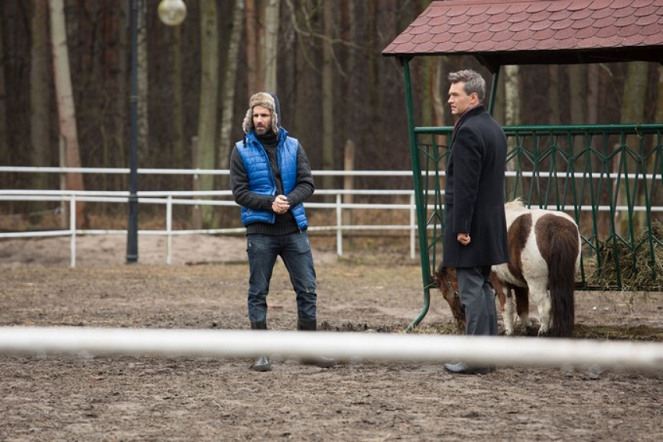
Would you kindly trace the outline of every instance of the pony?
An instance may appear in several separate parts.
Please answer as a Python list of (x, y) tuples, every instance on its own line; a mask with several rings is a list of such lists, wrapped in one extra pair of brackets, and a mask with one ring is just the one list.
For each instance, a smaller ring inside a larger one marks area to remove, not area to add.
[[(573, 335), (575, 317), (574, 302), (575, 276), (580, 264), (581, 239), (577, 223), (568, 215), (559, 211), (526, 208), (519, 198), (505, 204), (509, 253), (509, 259), (507, 263), (492, 266), (491, 280), (504, 321), (505, 333), (510, 336), (515, 330), (515, 314), (519, 317), (522, 325), (526, 327), (529, 322), (529, 297), (535, 303), (540, 321), (538, 336), (569, 337)], [(435, 273), (435, 284), (449, 304), (457, 325), (465, 327), (465, 315), (459, 298), (455, 270), (445, 267), (442, 262)]]

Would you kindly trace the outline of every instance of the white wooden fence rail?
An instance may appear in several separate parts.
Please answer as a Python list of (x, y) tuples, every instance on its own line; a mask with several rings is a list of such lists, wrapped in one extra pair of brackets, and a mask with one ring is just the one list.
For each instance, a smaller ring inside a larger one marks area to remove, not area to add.
[[(409, 230), (411, 260), (416, 258), (416, 239), (417, 229), (414, 190), (364, 190), (318, 189), (315, 195), (331, 195), (335, 197), (335, 203), (306, 202), (307, 209), (335, 210), (336, 216), (335, 225), (309, 227), (309, 231), (335, 231), (337, 255), (343, 257), (343, 233), (350, 231), (378, 231)], [(116, 203), (128, 203), (129, 191), (79, 191), (0, 189), (0, 201), (65, 201), (69, 203), (69, 229), (21, 232), (0, 232), (0, 238), (19, 238), (65, 236), (70, 236), (71, 268), (76, 266), (76, 235), (127, 234), (127, 230), (76, 229), (76, 213), (75, 206), (77, 201)], [(138, 235), (165, 235), (167, 239), (166, 262), (170, 266), (172, 259), (172, 237), (176, 235), (208, 234), (225, 235), (244, 233), (244, 228), (172, 230), (172, 205), (204, 205), (235, 206), (230, 189), (220, 191), (138, 191), (138, 204), (166, 204), (166, 230), (139, 230)], [(343, 211), (359, 209), (392, 210), (409, 210), (409, 224), (382, 225), (343, 225)], [(129, 174), (129, 168), (80, 168), (0, 166), (0, 172), (29, 173), (84, 173)], [(313, 176), (352, 176), (405, 177), (413, 175), (411, 171), (313, 171)], [(152, 169), (138, 168), (138, 174), (179, 175), (192, 175), (195, 180), (198, 175), (229, 175), (229, 170), (175, 169)], [(343, 195), (385, 196), (398, 197), (409, 196), (409, 203), (405, 204), (393, 203), (389, 204), (371, 203), (343, 203)], [(610, 206), (599, 206), (598, 211), (610, 211)], [(228, 198), (214, 200), (202, 199), (195, 197), (205, 197)], [(634, 211), (643, 211), (647, 209), (643, 206), (635, 206)], [(663, 207), (652, 207), (652, 211), (663, 212)], [(581, 206), (581, 210), (592, 210), (591, 206)], [(617, 211), (627, 210), (626, 206), (618, 206)], [(515, 175), (515, 172), (507, 172), (507, 176)]]

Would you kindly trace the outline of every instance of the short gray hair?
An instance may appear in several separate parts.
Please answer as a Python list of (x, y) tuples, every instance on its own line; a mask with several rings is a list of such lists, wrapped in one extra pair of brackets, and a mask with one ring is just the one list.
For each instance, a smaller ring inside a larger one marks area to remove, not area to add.
[(449, 73), (448, 78), (451, 83), (456, 83), (463, 82), (465, 91), (469, 95), (476, 93), (481, 103), (484, 100), (486, 88), (486, 83), (483, 77), (476, 71), (468, 69), (458, 71)]

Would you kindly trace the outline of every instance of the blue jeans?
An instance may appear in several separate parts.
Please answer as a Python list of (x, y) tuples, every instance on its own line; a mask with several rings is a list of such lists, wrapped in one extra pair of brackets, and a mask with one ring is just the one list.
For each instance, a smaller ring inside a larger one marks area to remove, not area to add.
[(281, 257), (289, 273), (291, 282), (296, 293), (296, 298), (299, 320), (316, 320), (316, 276), (311, 249), (306, 232), (296, 232), (282, 236), (274, 236), (258, 234), (248, 234), (247, 239), (247, 252), (249, 261), (250, 273), (248, 296), (248, 313), (250, 322), (265, 321), (267, 314), (267, 298), (270, 282), (277, 257)]

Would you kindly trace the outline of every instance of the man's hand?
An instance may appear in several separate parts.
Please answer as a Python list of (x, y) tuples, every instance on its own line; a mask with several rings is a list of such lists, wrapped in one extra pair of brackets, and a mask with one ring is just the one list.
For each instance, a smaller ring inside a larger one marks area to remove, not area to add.
[(461, 243), (463, 245), (469, 245), (471, 241), (470, 235), (467, 233), (458, 233), (457, 236), (457, 241)]
[(277, 195), (272, 204), (272, 210), (276, 213), (280, 215), (284, 214), (289, 210), (290, 206), (290, 205), (287, 199), (284, 195)]

